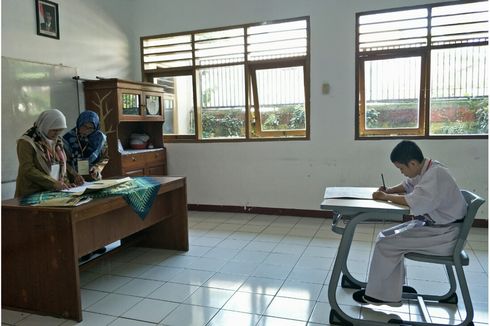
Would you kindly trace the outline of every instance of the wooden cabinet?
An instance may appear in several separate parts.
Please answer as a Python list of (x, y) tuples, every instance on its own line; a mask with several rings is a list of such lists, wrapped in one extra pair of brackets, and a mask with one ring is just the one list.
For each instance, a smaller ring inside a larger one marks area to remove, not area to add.
[(160, 163), (162, 162), (166, 162), (165, 150), (156, 149), (158, 150), (149, 150), (143, 152), (139, 150), (126, 151), (126, 154), (122, 156), (122, 174), (130, 176), (153, 175), (166, 175), (165, 166)]
[[(166, 175), (167, 171), (166, 158), (166, 152), (163, 141), (163, 125), (164, 121), (163, 106), (163, 87), (154, 84), (135, 82), (117, 79), (102, 79), (84, 81), (85, 105), (87, 109), (97, 112), (100, 118), (101, 129), (107, 134), (110, 160), (103, 172), (103, 177), (120, 176)], [(131, 148), (130, 143), (131, 134), (147, 134), (150, 138), (148, 148), (135, 150)]]

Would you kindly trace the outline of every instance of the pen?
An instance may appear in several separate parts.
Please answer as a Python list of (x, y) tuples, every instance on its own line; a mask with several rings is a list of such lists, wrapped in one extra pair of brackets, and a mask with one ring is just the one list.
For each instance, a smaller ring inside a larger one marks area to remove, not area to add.
[(384, 177), (382, 173), (381, 174), (382, 184), (384, 189), (386, 190), (386, 187)]

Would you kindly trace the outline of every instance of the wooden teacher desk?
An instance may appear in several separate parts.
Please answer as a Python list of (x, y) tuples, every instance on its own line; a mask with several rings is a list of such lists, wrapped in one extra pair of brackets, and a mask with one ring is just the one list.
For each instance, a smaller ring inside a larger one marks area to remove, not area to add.
[(78, 258), (113, 242), (131, 236), (141, 238), (141, 245), (151, 247), (188, 251), (188, 232), (186, 182), (185, 177), (155, 177), (161, 184), (158, 194), (145, 220), (140, 219), (121, 196), (97, 199), (77, 207), (65, 208), (21, 206), (18, 199), (2, 201), (2, 306), (82, 321), (79, 267)]

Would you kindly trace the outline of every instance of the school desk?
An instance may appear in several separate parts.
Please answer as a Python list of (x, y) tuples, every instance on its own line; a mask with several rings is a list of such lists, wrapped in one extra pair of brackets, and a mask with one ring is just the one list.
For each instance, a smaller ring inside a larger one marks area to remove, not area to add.
[[(386, 202), (369, 199), (341, 198), (326, 198), (321, 204), (321, 209), (326, 210), (333, 211), (334, 215), (332, 225), (332, 230), (336, 233), (342, 235), (331, 276), (328, 289), (328, 298), (331, 309), (329, 318), (331, 324), (341, 324), (345, 322), (355, 325), (383, 325), (386, 323), (364, 320), (360, 320), (347, 315), (338, 305), (336, 297), (336, 291), (341, 273), (343, 274), (341, 282), (341, 286), (345, 288), (364, 288), (366, 283), (355, 279), (349, 271), (347, 265), (347, 261), (349, 252), (356, 228), (360, 223), (373, 223), (383, 221), (401, 222), (404, 214), (409, 214), (409, 207)], [(326, 188), (326, 193), (330, 189)]]

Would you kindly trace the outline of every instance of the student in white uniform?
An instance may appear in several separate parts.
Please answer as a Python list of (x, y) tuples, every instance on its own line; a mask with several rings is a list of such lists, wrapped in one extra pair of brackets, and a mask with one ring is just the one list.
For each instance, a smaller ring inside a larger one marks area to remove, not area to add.
[(450, 255), (458, 238), (460, 223), (466, 212), (467, 207), (466, 202), (448, 169), (438, 162), (424, 157), (419, 147), (413, 141), (402, 141), (392, 150), (390, 158), (392, 162), (407, 179), (398, 185), (386, 188), (382, 187), (377, 191), (373, 193), (373, 199), (386, 201), (409, 206), (415, 219), (424, 221), (425, 225), (411, 228), (397, 234), (385, 235), (389, 232), (379, 234), (376, 242), (370, 268), (366, 289), (359, 290), (353, 294), (353, 299), (360, 303), (383, 304), (395, 306), (401, 306), (402, 289), (405, 279), (404, 254), (410, 252), (437, 255)]

